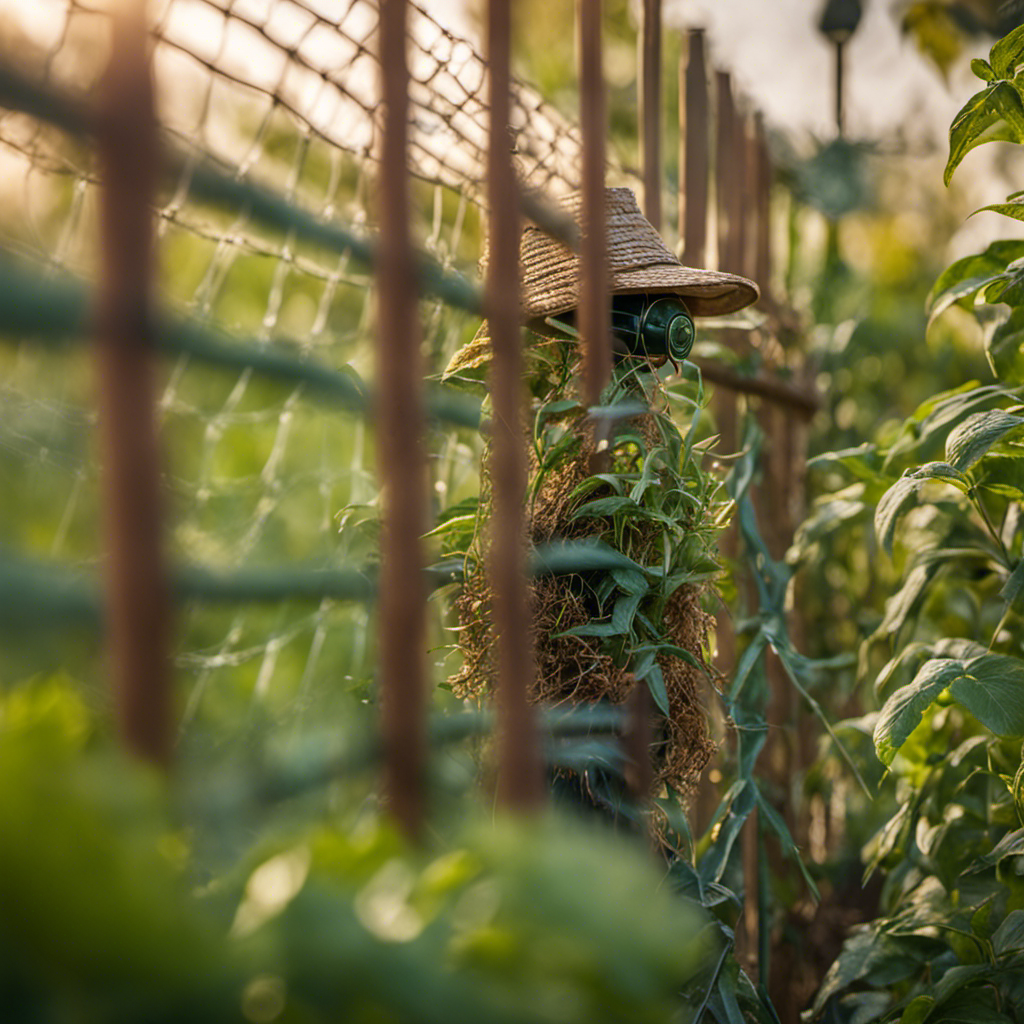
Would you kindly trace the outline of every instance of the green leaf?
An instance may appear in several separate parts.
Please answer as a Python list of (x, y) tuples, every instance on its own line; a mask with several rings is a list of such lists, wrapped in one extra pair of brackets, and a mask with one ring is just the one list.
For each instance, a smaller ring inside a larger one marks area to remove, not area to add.
[(981, 207), (972, 214), (972, 216), (981, 212), (995, 212), (1015, 220), (1024, 221), (1024, 199), (1017, 199), (1019, 200), (1010, 201), (1003, 203), (991, 204)]
[(966, 870), (964, 874), (973, 874), (983, 871), (1009, 857), (1024, 855), (1024, 827), (1005, 835), (988, 854), (978, 859)]
[(996, 42), (991, 49), (989, 63), (996, 78), (1005, 79), (1010, 79), (1014, 77), (1017, 69), (1024, 60), (1024, 26), (1018, 26)]
[(1024, 142), (1024, 103), (1014, 85), (1006, 81), (996, 81), (970, 98), (954, 119), (949, 132), (950, 144), (949, 156), (943, 176), (944, 184), (948, 185), (956, 168), (969, 151), (984, 142), (999, 141)]
[(913, 999), (906, 1007), (900, 1019), (900, 1024), (922, 1024), (934, 1008), (936, 1004), (934, 997), (927, 995), (922, 995)]
[(883, 496), (876, 509), (874, 524), (877, 537), (884, 549), (891, 554), (896, 522), (920, 487), (933, 479), (949, 483), (966, 492), (971, 486), (966, 477), (953, 466), (940, 462), (931, 462), (908, 471), (890, 487)]
[(935, 305), (948, 290), (972, 284), (958, 299), (977, 291), (984, 282), (994, 280), (1005, 272), (1009, 264), (1024, 256), (1024, 241), (1002, 239), (991, 243), (983, 252), (964, 257), (951, 264), (938, 278), (932, 288), (926, 301), (926, 307), (932, 319), (939, 314)]
[(670, 706), (663, 676), (660, 666), (655, 662), (645, 676), (650, 693), (657, 706), (666, 717), (670, 717)]
[(985, 455), (992, 446), (1013, 430), (1024, 425), (1024, 418), (999, 409), (971, 414), (950, 432), (946, 444), (946, 460), (955, 470), (963, 472)]
[(960, 965), (948, 969), (934, 989), (933, 993), (936, 1003), (940, 1005), (944, 1002), (955, 992), (978, 977), (991, 971), (991, 965), (987, 963)]
[(921, 721), (925, 711), (951, 682), (962, 674), (962, 663), (954, 659), (931, 659), (923, 665), (912, 682), (896, 691), (886, 702), (881, 711), (874, 732), (874, 742), (878, 759), (888, 767), (903, 744)]
[(643, 567), (602, 540), (551, 542), (537, 547), (532, 554), (530, 567), (534, 575), (552, 574), (560, 575), (597, 570), (631, 570), (643, 574)]
[(630, 497), (623, 496), (621, 497), (608, 497), (596, 499), (585, 504), (574, 512), (572, 518), (597, 517), (609, 516), (625, 510), (633, 511), (639, 508), (635, 500)]
[(1021, 348), (1024, 343), (1024, 305), (1019, 305), (1012, 309), (1008, 317), (995, 325), (991, 330), (986, 330), (985, 335), (986, 356), (993, 372), (999, 380), (1014, 386), (1024, 383), (1024, 353)]
[(616, 633), (627, 634), (632, 628), (634, 618), (642, 598), (643, 594), (625, 594), (617, 599), (613, 609), (611, 621)]
[(1024, 612), (1024, 559), (1020, 559), (1000, 591), (1000, 595), (1007, 604), (1019, 613)]
[(971, 70), (977, 77), (986, 82), (993, 82), (997, 76), (989, 63), (983, 59), (976, 58), (971, 60), (970, 65)]
[(993, 935), (992, 940), (993, 946), (997, 955), (1002, 955), (1012, 951), (1024, 949), (1024, 910), (1017, 909), (1010, 912)]
[(1024, 736), (1024, 661), (1007, 655), (997, 654), (986, 654), (972, 659), (962, 666), (961, 676), (950, 687), (952, 696), (990, 730), (1000, 736)]

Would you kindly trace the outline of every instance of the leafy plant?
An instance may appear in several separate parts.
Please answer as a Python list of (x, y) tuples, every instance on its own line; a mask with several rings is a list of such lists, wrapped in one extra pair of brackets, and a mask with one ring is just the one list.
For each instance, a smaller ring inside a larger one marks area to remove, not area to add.
[[(1004, 241), (956, 262), (939, 277), (928, 302), (933, 320), (955, 304), (973, 312), (981, 324), (994, 385), (973, 381), (924, 402), (887, 444), (871, 444), (825, 457), (855, 479), (848, 489), (825, 497), (819, 507), (847, 500), (849, 523), (873, 509), (876, 543), (893, 558), (902, 583), (886, 604), (884, 617), (862, 646), (861, 667), (873, 680), (882, 708), (862, 724), (871, 728), (877, 756), (895, 780), (897, 810), (865, 850), (866, 874), (885, 871), (881, 916), (853, 933), (820, 989), (808, 1018), (821, 1021), (1006, 1022), (1023, 1020), (1024, 893), (1019, 880), (1022, 846), (1020, 737), (1024, 734), (1024, 646), (1020, 629), (1024, 580), (1020, 525), (1024, 484), (1019, 317), (1024, 306), (1021, 242)], [(988, 60), (971, 64), (987, 86), (965, 105), (951, 126), (947, 182), (967, 152), (987, 140), (1024, 141), (1020, 69), (1024, 59), (1023, 27), (996, 43)], [(873, 650), (890, 644), (890, 660), (873, 673)], [(986, 208), (1016, 218), (1020, 211), (1012, 199)]]

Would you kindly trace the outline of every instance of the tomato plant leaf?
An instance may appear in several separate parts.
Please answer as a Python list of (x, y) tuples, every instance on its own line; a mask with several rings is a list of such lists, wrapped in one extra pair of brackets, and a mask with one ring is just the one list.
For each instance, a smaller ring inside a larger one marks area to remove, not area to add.
[(963, 664), (955, 659), (931, 659), (922, 666), (912, 682), (893, 693), (882, 708), (874, 732), (874, 740), (877, 756), (887, 767), (891, 765), (896, 754), (920, 722), (925, 712), (939, 695), (962, 673)]
[(985, 654), (963, 664), (960, 677), (953, 682), (950, 688), (952, 696), (992, 732), (1002, 736), (1024, 736), (1024, 661), (1004, 654)]
[(1018, 416), (1001, 409), (995, 409), (987, 411), (971, 414), (949, 433), (946, 444), (946, 461), (957, 470), (963, 472), (984, 456), (991, 447), (1008, 433), (1018, 427), (1024, 425), (1024, 417)]
[(948, 160), (943, 176), (944, 184), (948, 185), (956, 168), (970, 150), (985, 142), (996, 141), (1024, 142), (1024, 103), (1013, 83), (1003, 80), (992, 83), (969, 99), (956, 116), (951, 126), (949, 136), (950, 147)]
[(908, 471), (889, 488), (878, 503), (874, 521), (876, 534), (881, 545), (891, 555), (896, 522), (907, 507), (919, 488), (928, 481), (937, 480), (949, 483), (966, 492), (970, 487), (970, 481), (955, 467), (943, 462), (931, 462)]
[(992, 943), (997, 955), (1002, 955), (1008, 952), (1024, 949), (1024, 910), (1017, 909), (1010, 912), (992, 936)]
[(1019, 65), (1024, 61), (1024, 26), (1018, 26), (996, 42), (990, 50), (989, 64), (995, 77), (1003, 79), (1013, 78)]

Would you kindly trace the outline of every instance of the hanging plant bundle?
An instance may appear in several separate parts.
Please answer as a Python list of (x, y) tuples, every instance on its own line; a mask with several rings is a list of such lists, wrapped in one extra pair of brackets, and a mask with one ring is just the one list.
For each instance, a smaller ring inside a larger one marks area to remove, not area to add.
[[(666, 786), (683, 791), (690, 789), (714, 750), (699, 696), (705, 674), (710, 617), (701, 603), (718, 571), (714, 545), (724, 508), (719, 481), (702, 469), (705, 446), (695, 443), (703, 411), (701, 383), (674, 397), (684, 405), (689, 423), (684, 437), (668, 411), (669, 396), (655, 370), (670, 360), (678, 369), (694, 342), (694, 317), (733, 313), (757, 299), (757, 285), (739, 275), (682, 266), (643, 216), (630, 189), (610, 187), (605, 194), (608, 278), (613, 297), (609, 325), (616, 365), (596, 416), (577, 399), (580, 349), (574, 326), (580, 286), (579, 259), (566, 245), (537, 228), (527, 225), (521, 238), (522, 314), (531, 334), (525, 348), (525, 386), (532, 399), (526, 425), (531, 444), (524, 541), (537, 553), (565, 541), (586, 542), (595, 556), (589, 563), (533, 575), (530, 588), (537, 671), (529, 693), (534, 702), (551, 706), (625, 703), (638, 684), (648, 686), (655, 715), (651, 753), (655, 796)], [(484, 700), (495, 686), (496, 656), (487, 565), (491, 499), (486, 458), (475, 515), (454, 516), (442, 529), (450, 554), (459, 551), (465, 559), (463, 587), (456, 601), (462, 667), (449, 682), (457, 696)], [(448, 380), (480, 379), (491, 357), (486, 322), (445, 372)], [(592, 473), (594, 419), (606, 424), (609, 447), (600, 472)], [(563, 202), (579, 225), (582, 197), (575, 193)]]
[[(531, 349), (529, 385), (546, 393), (533, 401), (526, 515), (527, 542), (535, 552), (563, 541), (585, 541), (608, 562), (608, 552), (617, 553), (616, 567), (536, 574), (529, 583), (537, 670), (531, 691), (532, 701), (550, 707), (625, 703), (638, 683), (648, 686), (654, 711), (652, 757), (655, 793), (667, 785), (681, 792), (691, 788), (714, 750), (701, 700), (711, 619), (702, 602), (719, 568), (713, 553), (723, 506), (719, 481), (702, 470), (703, 447), (692, 444), (701, 412), (699, 397), (692, 399), (692, 427), (685, 438), (674, 423), (658, 378), (634, 362), (621, 362), (603, 399), (611, 424), (609, 456), (603, 473), (591, 474), (592, 422), (579, 402), (568, 396), (575, 374), (576, 345), (537, 337)], [(459, 620), (458, 645), (464, 663), (449, 683), (457, 696), (484, 701), (491, 693), (496, 677), (496, 654), (487, 566), (491, 494), (485, 458), (477, 514), (448, 536), (465, 554), (464, 583), (455, 603)]]

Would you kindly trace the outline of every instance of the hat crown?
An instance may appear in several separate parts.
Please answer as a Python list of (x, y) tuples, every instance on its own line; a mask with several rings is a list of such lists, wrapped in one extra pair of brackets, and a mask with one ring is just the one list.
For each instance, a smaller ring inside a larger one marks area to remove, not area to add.
[[(683, 297), (695, 316), (717, 315), (734, 312), (758, 300), (759, 291), (755, 283), (738, 275), (684, 266), (667, 247), (658, 233), (642, 213), (632, 190), (624, 187), (610, 187), (605, 190), (606, 246), (610, 293), (626, 294), (643, 292), (673, 294)], [(569, 311), (578, 305), (580, 289), (579, 257), (564, 244), (531, 224), (524, 229), (521, 240), (522, 304), (526, 319), (537, 321)], [(561, 203), (585, 233), (582, 214), (583, 200), (581, 191), (565, 196)]]

